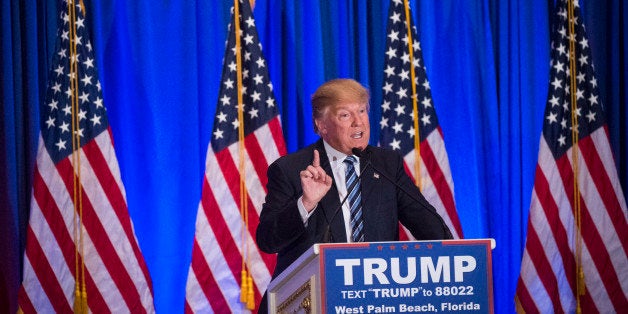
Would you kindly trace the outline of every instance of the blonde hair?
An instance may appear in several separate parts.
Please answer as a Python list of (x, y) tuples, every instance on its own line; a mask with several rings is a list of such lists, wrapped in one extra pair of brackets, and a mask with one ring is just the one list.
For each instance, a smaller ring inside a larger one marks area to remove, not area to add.
[(370, 96), (369, 91), (358, 82), (352, 79), (333, 79), (321, 85), (311, 97), (312, 109), (312, 116), (314, 123), (314, 131), (318, 133), (318, 129), (314, 120), (321, 118), (327, 109), (328, 108), (339, 103), (355, 102), (362, 103), (366, 103), (368, 109)]

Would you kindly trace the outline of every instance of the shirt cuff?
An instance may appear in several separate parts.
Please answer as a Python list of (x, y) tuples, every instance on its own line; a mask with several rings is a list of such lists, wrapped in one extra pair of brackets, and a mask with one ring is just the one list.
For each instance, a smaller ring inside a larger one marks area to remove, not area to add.
[(317, 206), (312, 210), (313, 211), (308, 212), (304, 205), (302, 200), (303, 196), (301, 196), (297, 201), (297, 205), (303, 222), (305, 226), (307, 226), (309, 217), (313, 214)]

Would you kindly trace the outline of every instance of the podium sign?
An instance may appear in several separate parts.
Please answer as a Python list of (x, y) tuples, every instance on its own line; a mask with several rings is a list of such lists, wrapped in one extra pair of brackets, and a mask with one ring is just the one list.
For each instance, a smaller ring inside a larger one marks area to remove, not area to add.
[(356, 244), (321, 244), (319, 248), (324, 269), (321, 285), (322, 311), (326, 313), (388, 313), (423, 312), (476, 311), (483, 313), (493, 313), (491, 258), (491, 240), (468, 240), (460, 241), (387, 242)]
[(494, 246), (494, 240), (490, 239), (470, 240), (419, 241), (397, 242), (345, 243), (316, 244), (289, 269), (269, 285), (270, 298), (269, 309), (271, 313), (293, 313), (297, 312), (314, 313), (395, 313), (422, 312), (464, 312), (493, 313), (491, 250)]

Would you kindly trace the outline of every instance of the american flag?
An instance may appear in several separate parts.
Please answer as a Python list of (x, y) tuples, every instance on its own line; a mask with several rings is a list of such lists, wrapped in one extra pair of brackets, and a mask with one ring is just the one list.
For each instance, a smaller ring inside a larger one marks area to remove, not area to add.
[[(561, 0), (556, 4), (551, 46), (550, 81), (529, 216), (526, 245), (523, 255), (516, 296), (522, 310), (535, 313), (565, 312), (600, 313), (625, 312), (628, 307), (628, 230), (626, 202), (621, 189), (609, 141), (608, 130), (595, 76), (591, 53), (577, 0), (570, 4), (565, 0)], [(574, 31), (570, 31), (570, 19), (573, 23)], [(573, 60), (569, 56), (571, 51), (575, 52)], [(579, 276), (581, 266), (583, 277)]]
[[(457, 214), (454, 196), (454, 188), (442, 131), (437, 118), (423, 61), (421, 49), (416, 30), (411, 20), (407, 23), (405, 7), (408, 2), (401, 0), (393, 0), (390, 5), (387, 32), (387, 39), (384, 78), (380, 142), (380, 146), (397, 151), (404, 156), (407, 171), (414, 178), (419, 174), (421, 190), (426, 199), (433, 205), (449, 227), (454, 238), (463, 238), (461, 225)], [(413, 84), (415, 87), (417, 116), (414, 115), (413, 92)], [(420, 146), (416, 150), (415, 139), (418, 135)], [(411, 41), (408, 35), (408, 24), (411, 25)], [(414, 85), (412, 81), (411, 64), (414, 69)], [(409, 42), (412, 42), (412, 56), (409, 51)], [(417, 154), (421, 156), (419, 165), (417, 163)], [(410, 235), (406, 230), (406, 234), (410, 239)]]
[(111, 132), (104, 105), (93, 52), (81, 7), (72, 3), (60, 2), (58, 38), (49, 77), (45, 100), (41, 107), (41, 130), (34, 174), (30, 213), (23, 269), (23, 280), (19, 295), (19, 307), (26, 313), (72, 313), (75, 303), (75, 291), (77, 286), (86, 301), (91, 312), (125, 312), (150, 313), (154, 312), (152, 287), (148, 271), (137, 241), (127, 207), (126, 197), (113, 145)]
[[(279, 115), (268, 73), (266, 62), (263, 56), (250, 6), (248, 1), (239, 1), (239, 14), (232, 8), (233, 12), (223, 65), (223, 70), (218, 102), (211, 140), (206, 157), (206, 168), (202, 196), (198, 209), (191, 265), (189, 269), (186, 292), (185, 313), (198, 312), (206, 313), (247, 312), (259, 302), (269, 282), (276, 263), (276, 257), (259, 251), (254, 241), (255, 231), (259, 222), (259, 216), (266, 193), (267, 166), (286, 152)], [(244, 267), (252, 280), (250, 295), (254, 300), (249, 298), (247, 306), (241, 296), (242, 279), (241, 272)], [(239, 19), (240, 56), (242, 67), (238, 69), (234, 16)], [(238, 117), (238, 91), (243, 95), (243, 122)], [(240, 142), (238, 133), (243, 126), (244, 140)], [(237, 76), (241, 72), (242, 83), (240, 90)], [(244, 169), (240, 163), (243, 157)]]

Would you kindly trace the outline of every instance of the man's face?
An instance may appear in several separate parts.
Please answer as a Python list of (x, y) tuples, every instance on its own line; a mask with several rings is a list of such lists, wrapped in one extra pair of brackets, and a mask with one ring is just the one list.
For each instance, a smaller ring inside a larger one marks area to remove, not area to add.
[(352, 155), (351, 148), (357, 148), (364, 149), (368, 144), (370, 133), (370, 128), (368, 112), (368, 104), (362, 103), (341, 103), (328, 107), (321, 118), (315, 120), (319, 133), (323, 139), (335, 149), (348, 155)]

